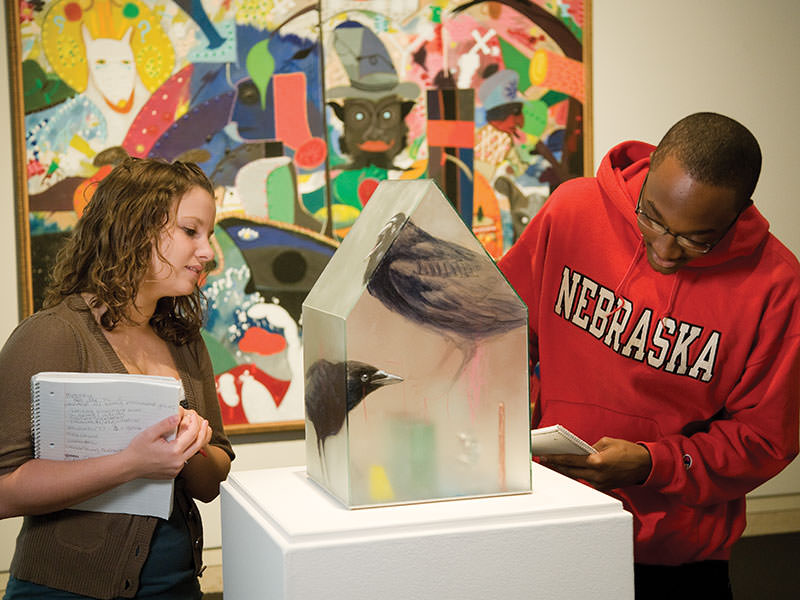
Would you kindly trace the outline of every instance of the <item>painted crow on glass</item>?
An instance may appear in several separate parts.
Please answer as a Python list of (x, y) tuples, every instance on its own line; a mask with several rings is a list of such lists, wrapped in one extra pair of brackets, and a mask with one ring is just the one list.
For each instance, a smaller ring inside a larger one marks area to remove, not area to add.
[[(324, 443), (327, 438), (338, 433), (342, 429), (347, 413), (360, 404), (368, 394), (384, 386), (402, 382), (402, 378), (361, 362), (356, 361), (336, 362), (320, 359), (311, 364), (305, 375), (305, 406), (307, 418), (313, 425), (316, 433), (318, 449), (323, 471), (327, 480), (326, 466), (324, 455)], [(346, 390), (341, 390), (341, 384), (346, 382)]]
[(452, 342), (455, 348), (461, 348), (464, 355), (456, 377), (475, 355), (479, 341), (505, 333), (526, 323), (526, 314), (502, 286), (498, 286), (497, 271), (492, 260), (465, 247), (431, 235), (416, 225), (402, 213), (397, 213), (378, 234), (377, 242), (369, 254), (364, 279), (369, 293), (391, 310), (422, 326), (435, 331)]

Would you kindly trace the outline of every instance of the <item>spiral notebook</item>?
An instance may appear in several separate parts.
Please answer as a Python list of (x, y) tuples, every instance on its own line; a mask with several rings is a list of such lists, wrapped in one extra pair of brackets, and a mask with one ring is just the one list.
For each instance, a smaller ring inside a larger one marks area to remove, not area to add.
[(538, 456), (548, 454), (567, 454), (584, 455), (598, 452), (585, 441), (559, 424), (547, 427), (536, 429), (531, 431), (531, 440), (533, 455)]
[[(95, 373), (43, 372), (33, 376), (31, 380), (31, 418), (35, 458), (56, 460), (78, 460), (111, 454), (123, 450), (140, 431), (176, 413), (183, 393), (181, 384), (176, 378), (130, 374)], [(136, 479), (126, 483), (70, 508), (89, 511), (148, 515), (167, 519), (171, 513), (173, 497), (173, 480)]]

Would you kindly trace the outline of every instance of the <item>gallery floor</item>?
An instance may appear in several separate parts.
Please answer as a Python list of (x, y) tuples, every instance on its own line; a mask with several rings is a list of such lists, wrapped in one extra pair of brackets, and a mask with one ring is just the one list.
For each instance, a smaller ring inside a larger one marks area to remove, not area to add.
[(800, 571), (797, 567), (797, 559), (800, 555), (800, 532), (773, 535), (744, 537), (734, 546), (731, 559), (731, 576), (735, 600), (761, 600), (767, 598), (775, 600), (796, 599), (800, 593)]

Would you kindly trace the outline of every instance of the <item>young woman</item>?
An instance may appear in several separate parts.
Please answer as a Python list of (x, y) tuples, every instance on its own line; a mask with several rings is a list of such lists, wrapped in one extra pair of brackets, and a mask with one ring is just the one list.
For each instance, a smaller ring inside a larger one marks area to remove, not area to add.
[[(20, 324), (0, 352), (0, 424), (0, 517), (25, 516), (12, 563), (5, 600), (24, 598), (148, 598), (193, 599), (201, 597), (197, 576), (201, 573), (202, 527), (194, 499), (208, 502), (218, 495), (220, 482), (226, 478), (234, 455), (222, 428), (210, 359), (200, 336), (204, 302), (197, 283), (214, 254), (209, 241), (214, 228), (215, 208), (211, 183), (196, 165), (129, 158), (100, 182), (56, 264), (43, 309)], [(139, 433), (125, 450), (113, 455), (74, 461), (35, 460), (30, 430), (30, 376), (41, 371), (134, 373), (175, 377), (182, 383), (184, 398), (177, 414)], [(175, 479), (174, 507), (170, 519), (72, 510), (68, 507), (136, 478)], [(170, 442), (164, 438), (177, 427), (177, 436)]]

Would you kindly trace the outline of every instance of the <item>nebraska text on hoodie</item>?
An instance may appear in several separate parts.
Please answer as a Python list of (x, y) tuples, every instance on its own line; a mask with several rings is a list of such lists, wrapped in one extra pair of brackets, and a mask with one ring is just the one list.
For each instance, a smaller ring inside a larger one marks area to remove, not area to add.
[(659, 274), (648, 263), (635, 212), (636, 200), (645, 179), (653, 146), (629, 141), (614, 148), (603, 160), (596, 178), (577, 179), (561, 184), (499, 265), (529, 308), (532, 362), (540, 362), (541, 381), (534, 416), (535, 427), (561, 423), (591, 444), (605, 435), (645, 444), (652, 457), (652, 472), (642, 485), (613, 490), (634, 516), (636, 562), (671, 565), (707, 559), (726, 559), (745, 526), (745, 494), (780, 471), (797, 453), (800, 404), (800, 266), (791, 252), (769, 233), (767, 222), (754, 206), (749, 207), (710, 253), (697, 257), (673, 274)]
[[(632, 328), (627, 328), (633, 312), (633, 304), (628, 298), (616, 297), (612, 289), (603, 286), (590, 278), (564, 266), (554, 309), (555, 314), (586, 331), (623, 356), (639, 362), (644, 362), (650, 367), (708, 382), (712, 379), (720, 337), (720, 331), (705, 332), (704, 327), (665, 316), (653, 323), (654, 307), (644, 307)], [(591, 300), (595, 300), (591, 312), (585, 312)], [(689, 355), (695, 357), (693, 363), (689, 362)], [(693, 349), (697, 347), (703, 348), (698, 352)]]

